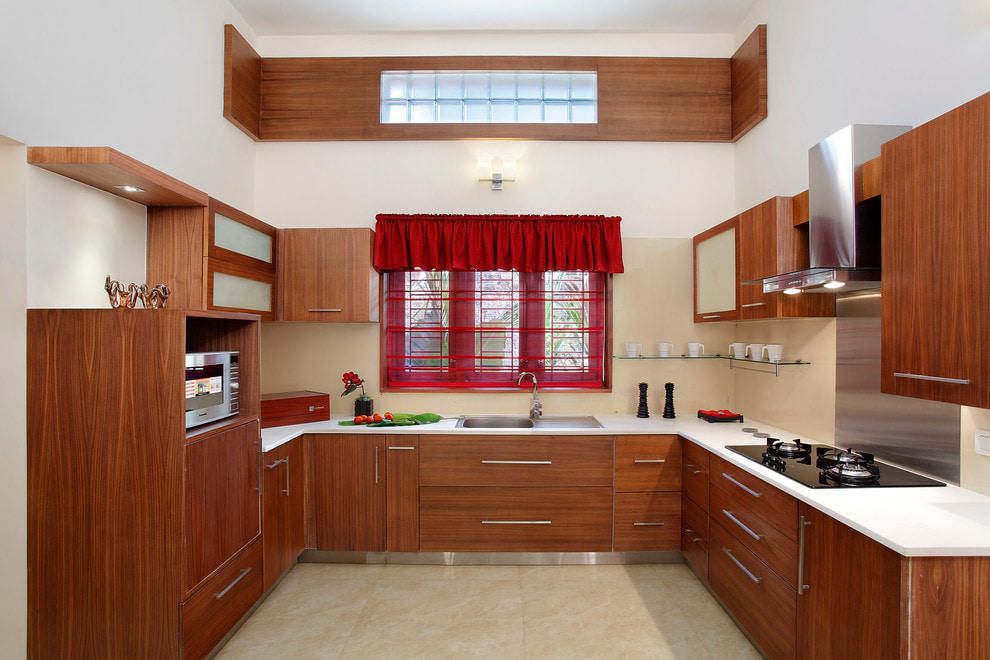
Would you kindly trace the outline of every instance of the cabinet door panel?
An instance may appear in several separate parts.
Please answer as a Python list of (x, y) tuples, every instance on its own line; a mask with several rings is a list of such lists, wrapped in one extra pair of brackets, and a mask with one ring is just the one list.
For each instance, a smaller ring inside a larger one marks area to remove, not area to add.
[(259, 425), (257, 421), (186, 444), (185, 449), (185, 529), (186, 547), (185, 574), (186, 594), (190, 593), (229, 559), (260, 534), (260, 434)]
[(990, 407), (988, 361), (979, 358), (990, 346), (990, 279), (985, 275), (990, 248), (990, 185), (990, 144), (985, 136), (990, 132), (990, 95), (985, 95), (883, 145), (882, 335), (881, 388), (884, 392), (980, 407)]
[(586, 488), (506, 488), (484, 487), (422, 487), (421, 492), (421, 551), (505, 551), (509, 552), (544, 551), (606, 552), (611, 550), (612, 516), (612, 491), (610, 487)]
[(282, 229), (279, 236), (280, 253), (279, 284), (282, 313), (280, 319), (286, 321), (341, 321), (346, 322), (379, 321), (379, 274), (372, 268), (373, 231), (369, 229), (349, 229)]
[(704, 581), (708, 580), (709, 517), (710, 516), (684, 494), (681, 498), (681, 550), (687, 560), (695, 569)]
[(380, 435), (315, 434), (310, 437), (311, 448), (307, 463), (310, 498), (310, 522), (312, 526), (316, 549), (330, 551), (385, 551), (386, 458), (384, 436)]
[(303, 445), (300, 439), (296, 439), (263, 454), (264, 485), (262, 522), (264, 546), (264, 590), (268, 590), (299, 556), (305, 547), (304, 536), (304, 511), (303, 502), (305, 490), (303, 456)]
[(386, 479), (387, 483), (386, 520), (386, 549), (391, 552), (415, 552), (419, 550), (419, 440), (417, 436), (404, 435), (386, 436)]
[[(796, 644), (796, 593), (717, 523), (712, 522), (709, 561), (709, 582), (712, 588), (771, 659), (795, 658)], [(816, 630), (821, 634), (821, 628), (816, 626)]]
[(709, 462), (710, 453), (702, 447), (688, 440), (682, 440), (683, 455), (682, 460), (682, 491), (688, 497), (702, 510), (707, 513), (709, 509)]
[(695, 292), (694, 300), (695, 322), (734, 320), (738, 318), (739, 280), (738, 218), (733, 218), (694, 237), (694, 278)]
[(681, 487), (681, 437), (674, 436), (635, 436), (617, 437), (615, 441), (615, 491), (621, 492), (679, 491)]
[(616, 493), (614, 503), (614, 531), (613, 550), (618, 551), (674, 551), (680, 549), (680, 494), (675, 492)]

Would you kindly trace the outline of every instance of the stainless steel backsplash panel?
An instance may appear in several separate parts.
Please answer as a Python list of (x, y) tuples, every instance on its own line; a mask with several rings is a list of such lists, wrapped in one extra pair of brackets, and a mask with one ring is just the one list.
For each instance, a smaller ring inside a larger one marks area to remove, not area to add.
[(881, 302), (880, 291), (876, 291), (837, 297), (836, 311), (837, 325), (835, 444), (840, 447), (873, 452), (878, 459), (897, 464), (957, 484), (959, 480), (960, 406), (886, 394), (880, 391), (880, 318)]

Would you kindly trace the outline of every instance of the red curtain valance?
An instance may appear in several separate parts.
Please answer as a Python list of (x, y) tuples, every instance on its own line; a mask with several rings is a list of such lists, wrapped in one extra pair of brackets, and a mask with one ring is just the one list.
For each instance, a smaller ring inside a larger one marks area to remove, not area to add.
[(476, 271), (509, 270), (532, 272), (580, 270), (613, 273), (623, 272), (619, 217), (576, 215), (529, 216), (513, 215), (410, 215), (378, 214), (376, 226), (374, 264), (379, 271), (422, 270)]

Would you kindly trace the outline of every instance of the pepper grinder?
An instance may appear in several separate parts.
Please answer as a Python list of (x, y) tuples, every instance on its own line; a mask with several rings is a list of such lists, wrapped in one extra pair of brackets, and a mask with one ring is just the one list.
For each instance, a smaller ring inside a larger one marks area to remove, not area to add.
[(669, 382), (665, 384), (665, 404), (662, 417), (666, 419), (671, 419), (675, 418), (675, 415), (673, 401), (673, 394), (674, 384)]
[(639, 402), (637, 416), (639, 418), (648, 418), (649, 416), (647, 401), (647, 393), (648, 383), (643, 382), (639, 384)]

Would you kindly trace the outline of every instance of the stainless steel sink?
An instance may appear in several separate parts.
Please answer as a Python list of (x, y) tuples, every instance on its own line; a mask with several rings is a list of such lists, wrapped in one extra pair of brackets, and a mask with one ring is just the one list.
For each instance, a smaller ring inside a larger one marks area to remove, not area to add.
[(543, 417), (535, 421), (525, 417), (501, 416), (466, 416), (458, 421), (456, 426), (460, 428), (535, 428), (558, 429), (577, 429), (602, 428), (601, 424), (592, 416), (553, 416)]

